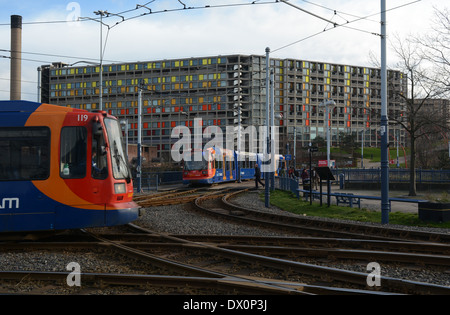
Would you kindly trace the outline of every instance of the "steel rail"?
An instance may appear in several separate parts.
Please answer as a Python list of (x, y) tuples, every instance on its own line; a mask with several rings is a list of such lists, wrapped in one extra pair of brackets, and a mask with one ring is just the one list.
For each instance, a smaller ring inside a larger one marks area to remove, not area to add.
[[(194, 244), (208, 248), (228, 257), (234, 258), (238, 257), (242, 260), (251, 263), (257, 262), (265, 266), (285, 271), (288, 270), (327, 279), (327, 278), (348, 283), (352, 283), (361, 286), (366, 287), (368, 274), (363, 273), (316, 265), (275, 258), (223, 248), (208, 244), (196, 242)], [(380, 276), (381, 281), (383, 284), (383, 290), (397, 293), (450, 294), (450, 287), (407, 280), (394, 278), (390, 277)], [(163, 235), (165, 238), (184, 243), (193, 243), (187, 240), (167, 235)], [(128, 224), (142, 231), (154, 232), (132, 224)]]
[[(381, 251), (349, 249), (323, 248), (319, 248), (284, 246), (244, 245), (213, 244), (219, 248), (222, 248), (249, 253), (264, 255), (273, 255), (290, 256), (295, 255), (299, 257), (316, 258), (324, 258), (332, 260), (344, 259), (349, 260), (362, 260), (382, 262), (390, 262), (416, 264), (431, 266), (450, 266), (450, 256), (440, 255), (433, 255), (418, 253), (408, 253)], [(164, 249), (184, 248), (195, 249), (202, 249), (201, 246), (189, 244), (169, 243), (134, 242), (122, 242), (123, 245), (147, 251), (157, 249), (155, 248)]]
[[(311, 275), (322, 276), (326, 275), (340, 281), (351, 282), (360, 285), (367, 285), (367, 274), (349, 271), (340, 270), (333, 268), (318, 266), (296, 262), (273, 259), (258, 255), (246, 254), (237, 251), (229, 250), (230, 255), (240, 255), (242, 259), (249, 261), (258, 261), (267, 264), (272, 267), (278, 267), (283, 266), (282, 269), (290, 268), (291, 270), (295, 270), (301, 273), (306, 273)], [(380, 276), (381, 281), (386, 284), (393, 290), (402, 290), (401, 293), (410, 293), (408, 292), (419, 293), (450, 294), (450, 287), (412, 281)], [(201, 198), (195, 201), (195, 205), (204, 211), (211, 212), (209, 209), (200, 206)], [(234, 209), (239, 211), (243, 208), (235, 206)], [(283, 216), (283, 218), (294, 219), (293, 217)], [(229, 194), (223, 198), (224, 199), (229, 198)], [(359, 227), (355, 223), (354, 227)], [(227, 250), (222, 248), (222, 252)], [(253, 212), (257, 211), (251, 210)]]
[(450, 245), (438, 243), (379, 240), (357, 239), (341, 238), (309, 237), (299, 237), (261, 236), (239, 235), (204, 235), (183, 234), (181, 235), (173, 235), (185, 239), (194, 241), (198, 241), (229, 244), (248, 244), (261, 245), (300, 246), (309, 247), (356, 248), (393, 250), (397, 251), (433, 254), (446, 254), (450, 255)]
[[(209, 209), (201, 205), (207, 198), (200, 197), (194, 200), (193, 205), (204, 213), (214, 216), (252, 225), (253, 226), (265, 226), (271, 228), (275, 228), (279, 230), (311, 235), (360, 238), (381, 239), (389, 240), (390, 238), (386, 237), (369, 235), (353, 231), (354, 229), (343, 230), (340, 223), (325, 224), (321, 221), (310, 218), (303, 218), (292, 216), (275, 214), (271, 213), (263, 212), (234, 205), (225, 206), (221, 209)], [(319, 225), (326, 225), (326, 227), (322, 227)]]
[[(273, 222), (279, 222), (287, 228), (292, 228), (296, 225), (302, 226), (305, 230), (313, 233), (316, 228), (323, 235), (331, 235), (334, 231), (336, 236), (350, 236), (368, 239), (379, 239), (399, 241), (421, 241), (439, 243), (450, 244), (450, 233), (440, 233), (398, 229), (391, 227), (385, 227), (373, 226), (364, 224), (337, 222), (326, 220), (319, 220), (308, 217), (283, 215), (264, 212), (259, 211), (231, 203), (228, 199), (241, 192), (239, 191), (225, 195), (221, 200), (225, 208), (229, 210), (242, 214), (250, 214), (259, 217), (263, 217), (269, 221), (263, 224), (273, 224)], [(253, 224), (259, 220), (233, 215), (227, 215), (220, 213), (221, 216), (233, 217), (237, 220), (243, 221), (247, 220)], [(200, 204), (202, 200), (200, 199), (195, 201), (195, 206), (212, 214), (210, 210), (202, 208)]]
[(273, 291), (277, 290), (278, 294), (297, 294), (300, 292), (295, 289), (292, 289), (288, 287), (277, 287), (274, 285), (270, 285), (255, 280), (247, 279), (243, 277), (233, 276), (218, 272), (209, 270), (202, 268), (178, 262), (168, 259), (159, 257), (124, 245), (118, 242), (112, 241), (105, 238), (100, 237), (88, 232), (85, 232), (95, 238), (103, 242), (108, 243), (117, 248), (129, 254), (134, 255), (140, 258), (144, 258), (148, 260), (159, 267), (164, 268), (169, 268), (181, 272), (185, 272), (196, 275), (216, 278), (220, 278), (237, 279), (249, 281), (253, 285), (257, 285), (273, 287)]
[[(387, 292), (352, 289), (327, 287), (316, 285), (311, 285), (281, 281), (264, 280), (264, 282), (249, 281), (249, 279), (232, 277), (217, 278), (211, 277), (180, 276), (160, 275), (115, 274), (104, 273), (79, 273), (82, 284), (88, 283), (94, 285), (100, 283), (103, 285), (134, 286), (152, 285), (152, 286), (176, 288), (185, 287), (203, 289), (209, 288), (221, 291), (226, 291), (234, 293), (238, 292), (244, 294), (286, 294), (286, 288), (291, 288), (291, 290), (295, 290), (295, 294), (302, 295), (332, 294), (337, 295), (383, 295), (392, 294)], [(24, 279), (34, 281), (59, 281), (63, 283), (68, 278), (68, 273), (62, 272), (28, 271), (0, 271), (0, 279), (11, 281), (23, 281)]]
[[(450, 266), (450, 256), (424, 253), (408, 253), (396, 251), (357, 249), (349, 248), (323, 247), (332, 245), (330, 240), (325, 239), (320, 248), (309, 246), (313, 244), (293, 244), (292, 239), (290, 244), (273, 244), (269, 245), (267, 241), (262, 244), (257, 244), (250, 238), (246, 244), (239, 243), (233, 244), (228, 241), (233, 239), (231, 236), (226, 242), (222, 236), (216, 240), (215, 246), (240, 251), (264, 255), (277, 255), (288, 256), (295, 255), (300, 257), (336, 259), (354, 259), (376, 261), (420, 264), (442, 266)], [(23, 242), (21, 243), (11, 243), (2, 245), (2, 250), (23, 249), (67, 249), (71, 248), (78, 249), (109, 247), (110, 245), (104, 242)], [(114, 236), (114, 241), (125, 246), (146, 251), (157, 249), (190, 248), (197, 248), (202, 249), (201, 246), (176, 242), (163, 242), (159, 236), (157, 242), (150, 240), (151, 241), (144, 240), (142, 241), (130, 240), (133, 236), (127, 235), (126, 240), (118, 240), (119, 235), (113, 235), (104, 234), (98, 237), (110, 240)], [(198, 238), (194, 241), (188, 236), (179, 236), (171, 235), (178, 238), (187, 239), (193, 242), (199, 242)], [(201, 243), (207, 242), (211, 245), (211, 236), (200, 239)], [(415, 244), (407, 243), (411, 248)], [(145, 237), (140, 233), (139, 238)], [(313, 239), (312, 243), (318, 244)], [(154, 235), (148, 235), (152, 239)], [(306, 238), (302, 242), (308, 242)], [(339, 247), (340, 243), (334, 243)], [(390, 245), (385, 242), (381, 244)], [(433, 249), (438, 250), (439, 246)], [(378, 246), (382, 246), (379, 242)]]

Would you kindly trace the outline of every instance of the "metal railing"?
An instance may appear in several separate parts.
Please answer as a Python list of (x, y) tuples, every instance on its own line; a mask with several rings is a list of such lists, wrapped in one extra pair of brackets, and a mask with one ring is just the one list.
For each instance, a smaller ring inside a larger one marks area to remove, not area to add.
[[(370, 182), (375, 183), (381, 181), (381, 169), (332, 169), (332, 172), (336, 179), (339, 180), (339, 175), (343, 174), (345, 182)], [(450, 170), (430, 170), (416, 169), (416, 183), (420, 184), (425, 183), (450, 183)], [(409, 182), (410, 178), (410, 169), (389, 169), (389, 182), (399, 183), (404, 182)]]

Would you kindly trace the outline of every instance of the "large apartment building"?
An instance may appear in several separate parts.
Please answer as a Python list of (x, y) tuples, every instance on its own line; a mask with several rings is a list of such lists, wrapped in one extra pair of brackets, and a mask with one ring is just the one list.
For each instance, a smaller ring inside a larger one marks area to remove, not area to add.
[[(158, 155), (164, 160), (170, 160), (170, 149), (177, 139), (171, 139), (171, 131), (175, 126), (182, 125), (194, 129), (194, 118), (202, 118), (203, 128), (210, 126), (220, 126), (225, 133), (227, 126), (256, 127), (265, 125), (266, 105), (266, 93), (272, 89), (266, 89), (266, 57), (255, 55), (229, 55), (205, 57), (103, 65), (102, 78), (103, 85), (102, 109), (128, 122), (128, 135), (130, 143), (137, 142), (138, 91), (142, 89), (143, 112), (142, 125), (143, 144), (157, 147)], [(340, 133), (353, 133), (360, 143), (364, 137), (364, 146), (380, 146), (381, 86), (380, 69), (374, 68), (290, 59), (270, 59), (271, 69), (274, 75), (274, 101), (275, 125), (279, 126), (279, 152), (286, 153), (287, 143), (292, 153), (294, 137), (298, 151), (317, 137), (326, 137), (326, 114), (320, 104), (328, 100), (332, 100), (337, 104), (330, 109), (329, 122), (331, 133), (332, 145), (337, 145)], [(41, 94), (42, 102), (91, 110), (100, 109), (100, 67), (91, 65), (81, 66), (70, 66), (60, 63), (42, 66)], [(404, 113), (404, 105), (397, 94), (407, 92), (407, 84), (403, 72), (389, 71), (388, 98), (388, 117), (399, 116)], [(391, 143), (400, 135), (400, 142), (405, 144), (405, 131), (396, 126), (390, 126), (389, 131)]]

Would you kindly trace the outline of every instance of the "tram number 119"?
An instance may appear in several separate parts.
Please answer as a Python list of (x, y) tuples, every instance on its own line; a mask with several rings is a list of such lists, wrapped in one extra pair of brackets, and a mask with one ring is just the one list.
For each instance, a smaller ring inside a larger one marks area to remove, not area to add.
[(77, 121), (80, 122), (87, 122), (88, 120), (88, 115), (84, 114), (86, 115), (82, 115), (81, 114), (77, 115)]

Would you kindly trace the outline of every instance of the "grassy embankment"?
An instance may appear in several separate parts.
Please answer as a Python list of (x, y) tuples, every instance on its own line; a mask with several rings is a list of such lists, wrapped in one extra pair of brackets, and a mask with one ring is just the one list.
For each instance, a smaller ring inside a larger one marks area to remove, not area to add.
[[(322, 217), (349, 220), (380, 223), (381, 221), (381, 211), (370, 211), (366, 209), (360, 209), (356, 207), (338, 206), (332, 205), (328, 208), (325, 202), (322, 207), (318, 202), (313, 202), (312, 207), (309, 202), (304, 202), (301, 197), (299, 201), (292, 193), (278, 190), (270, 192), (270, 203), (284, 210), (301, 215)], [(450, 222), (442, 223), (431, 223), (420, 221), (417, 214), (411, 213), (391, 212), (389, 215), (389, 223), (394, 224), (412, 226), (450, 228)], [(264, 201), (264, 193), (260, 193), (260, 198)]]

